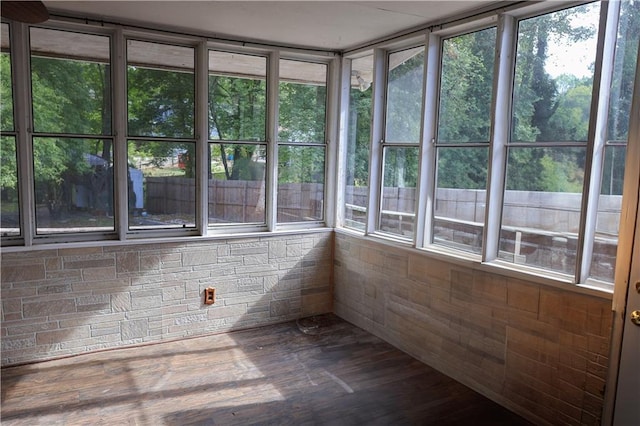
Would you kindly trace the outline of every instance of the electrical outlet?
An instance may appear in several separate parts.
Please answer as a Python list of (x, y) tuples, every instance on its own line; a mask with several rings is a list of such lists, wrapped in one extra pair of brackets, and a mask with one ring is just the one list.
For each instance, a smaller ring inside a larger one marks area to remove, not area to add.
[(210, 287), (205, 289), (204, 294), (204, 303), (207, 305), (211, 305), (215, 303), (215, 288)]

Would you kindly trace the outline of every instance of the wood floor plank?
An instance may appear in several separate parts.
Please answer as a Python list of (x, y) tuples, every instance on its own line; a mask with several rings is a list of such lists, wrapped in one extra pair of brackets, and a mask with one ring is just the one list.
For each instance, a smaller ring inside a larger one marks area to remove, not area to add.
[(29, 365), (2, 369), (2, 398), (1, 419), (3, 425), (74, 425), (85, 424), (108, 425), (388, 425), (530, 425), (525, 420), (396, 349), (374, 336), (332, 315), (324, 315), (301, 323), (291, 322), (256, 329), (133, 348), (125, 348)]

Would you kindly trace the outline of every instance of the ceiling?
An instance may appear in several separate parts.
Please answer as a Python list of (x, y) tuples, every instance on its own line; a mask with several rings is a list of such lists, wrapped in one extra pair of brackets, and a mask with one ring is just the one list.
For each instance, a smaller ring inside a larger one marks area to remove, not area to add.
[(264, 42), (271, 44), (341, 51), (412, 28), (431, 23), (484, 7), (496, 2), (492, 0), (452, 1), (425, 0), (421, 1), (203, 1), (69, 1), (44, 0), (45, 4), (52, 15), (60, 14), (126, 24), (175, 30), (212, 37)]

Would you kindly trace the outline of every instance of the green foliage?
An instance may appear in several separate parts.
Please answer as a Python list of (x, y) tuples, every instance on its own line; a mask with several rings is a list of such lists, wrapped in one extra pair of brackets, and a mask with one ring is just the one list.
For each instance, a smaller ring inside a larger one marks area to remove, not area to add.
[(419, 151), (418, 147), (385, 147), (384, 152), (385, 161), (384, 182), (384, 187), (394, 187), (405, 188), (410, 187), (415, 188), (417, 184), (418, 156)]
[(0, 130), (14, 130), (13, 103), (13, 89), (11, 69), (11, 62), (10, 55), (3, 52), (0, 55), (0, 123)]
[(194, 74), (190, 72), (171, 71), (129, 66), (128, 71), (128, 132), (130, 136), (147, 136), (177, 138), (194, 138), (195, 86)]
[(440, 100), (438, 131), (438, 142), (489, 142), (491, 110), (495, 43), (496, 28), (486, 30), (448, 39), (443, 42)]
[[(237, 141), (266, 141), (266, 82), (262, 80), (210, 75), (209, 80), (209, 137), (214, 140)], [(257, 164), (253, 158), (257, 145), (245, 145), (235, 144), (231, 146), (225, 145), (213, 145), (211, 152), (211, 158), (219, 158), (223, 167), (226, 180), (258, 180), (263, 178), (260, 172), (264, 167)], [(227, 161), (230, 157), (234, 161)]]
[(487, 184), (488, 148), (438, 148), (438, 179), (437, 184), (438, 188), (480, 189), (485, 189)]
[[(636, 63), (638, 59), (638, 48), (640, 37), (640, 1), (636, 0), (621, 1), (621, 9), (613, 77), (609, 107), (607, 139), (611, 141), (626, 141), (628, 137), (631, 104), (634, 84)], [(625, 147), (607, 147), (605, 151), (605, 158), (603, 176), (603, 183), (601, 189), (601, 194), (622, 194), (625, 162)]]
[(16, 145), (14, 137), (1, 136), (0, 140), (0, 188), (4, 190), (10, 189), (17, 190), (17, 172)]
[(508, 190), (564, 192), (581, 192), (584, 175), (585, 148), (523, 148), (513, 147), (509, 151), (506, 186)]
[[(424, 52), (423, 50), (389, 71), (388, 82), (386, 121), (386, 142), (409, 142), (418, 143), (420, 139), (420, 131), (422, 120), (422, 101), (424, 66)], [(390, 56), (403, 54), (405, 52), (398, 52)]]
[(279, 82), (279, 119), (278, 142), (296, 142), (325, 143), (326, 86), (285, 82)]
[(266, 141), (266, 81), (260, 80), (211, 75), (209, 79), (209, 137), (214, 140), (241, 141)]
[(107, 129), (106, 134), (111, 134), (110, 105), (109, 67), (104, 64), (89, 62), (65, 60), (33, 56), (31, 62), (34, 105), (34, 128), (37, 132), (87, 134), (96, 135), (103, 134), (103, 129)]
[[(65, 133), (93, 135), (111, 134), (111, 103), (110, 72), (109, 65), (86, 61), (75, 61), (33, 56), (31, 60), (31, 78), (32, 84), (34, 129), (39, 132), (54, 133)], [(90, 161), (92, 155), (103, 159), (108, 165), (111, 161), (111, 142), (77, 138), (52, 138), (33, 138), (33, 156), (36, 203), (46, 203), (52, 215), (68, 207), (71, 202), (71, 184), (85, 182), (93, 171)]]
[[(130, 66), (128, 70), (128, 132), (130, 136), (145, 136), (175, 138), (194, 138), (195, 90), (195, 81), (193, 72), (172, 71)], [(190, 142), (136, 141), (129, 143), (130, 161), (143, 160), (148, 166), (163, 167), (166, 161), (181, 154), (185, 165), (184, 177), (195, 177), (195, 145)]]
[(285, 145), (279, 147), (278, 184), (289, 183), (324, 183), (325, 161), (325, 147), (313, 146), (299, 146)]
[(370, 86), (366, 91), (362, 91), (352, 88), (350, 92), (350, 111), (348, 143), (347, 150), (348, 150), (346, 172), (346, 181), (348, 185), (363, 186), (368, 185), (370, 144), (371, 122), (372, 93), (373, 89)]

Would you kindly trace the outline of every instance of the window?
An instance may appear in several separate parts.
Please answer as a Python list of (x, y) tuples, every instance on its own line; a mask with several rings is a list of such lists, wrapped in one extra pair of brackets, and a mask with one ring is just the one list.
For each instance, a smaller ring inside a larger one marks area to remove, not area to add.
[(278, 165), (277, 220), (282, 223), (293, 222), (320, 221), (324, 219), (324, 193), (326, 146), (325, 139), (327, 90), (327, 65), (323, 64), (281, 59), (280, 64), (278, 132)]
[(575, 271), (588, 133), (593, 83), (593, 64), (595, 60), (599, 15), (598, 5), (588, 4), (523, 20), (518, 24), (517, 51), (513, 96), (511, 140), (508, 147), (506, 182), (500, 239), (500, 258), (513, 262), (573, 275)]
[(16, 149), (16, 138), (14, 122), (13, 93), (13, 87), (10, 48), (9, 25), (2, 23), (1, 28), (0, 79), (0, 98), (2, 102), (0, 106), (0, 129), (3, 133), (0, 137), (0, 204), (1, 208), (0, 217), (0, 231), (3, 237), (16, 236), (21, 235), (18, 189), (18, 173)]
[(488, 158), (491, 124), (491, 112), (494, 72), (496, 27), (442, 40), (441, 69), (437, 139), (436, 195), (435, 200), (433, 238), (435, 242), (480, 254), (482, 249), (483, 229), (485, 212)]
[[(426, 46), (385, 52), (385, 42), (377, 44), (371, 63), (387, 66), (385, 96), (371, 96), (371, 133), (383, 141), (370, 157), (360, 158), (356, 152), (360, 111), (350, 98), (348, 130), (342, 132), (345, 150), (344, 177), (345, 186), (343, 226), (363, 230), (367, 222), (354, 220), (355, 214), (376, 208), (376, 230), (396, 238), (415, 241), (417, 247), (466, 253), (486, 264), (510, 262), (513, 269), (526, 273), (542, 273), (599, 288), (613, 282), (624, 169), (640, 29), (638, 1), (621, 2), (592, 2), (570, 7), (550, 5), (544, 14), (541, 4), (529, 4), (503, 12), (498, 27), (488, 27), (496, 19), (488, 18), (431, 29)], [(354, 175), (367, 168), (370, 158), (377, 163), (369, 178), (370, 185), (381, 188), (379, 201), (361, 200), (362, 207), (354, 202)], [(604, 25), (615, 24), (615, 28), (600, 27), (600, 7), (608, 7), (609, 18)], [(356, 91), (357, 75), (352, 60), (351, 98)], [(362, 52), (346, 52), (346, 57), (361, 58)], [(424, 76), (425, 96), (422, 86), (425, 54), (428, 73)], [(472, 25), (483, 30), (472, 31)]]
[(36, 234), (43, 235), (59, 233), (102, 232), (115, 230), (113, 190), (113, 148), (111, 113), (110, 39), (104, 36), (38, 28), (30, 28), (31, 61), (31, 76), (33, 108), (33, 145), (34, 195), (36, 211)]
[(606, 136), (604, 147), (604, 161), (600, 195), (598, 199), (598, 207), (595, 238), (590, 273), (590, 277), (613, 283), (618, 239), (618, 231), (621, 208), (621, 198), (626, 156), (626, 150), (630, 118), (631, 99), (634, 89), (634, 73), (638, 57), (637, 52), (640, 35), (640, 23), (637, 18), (640, 14), (640, 1), (620, 1), (620, 12), (612, 76), (612, 84), (609, 102)]
[(127, 40), (128, 147), (128, 203), (129, 229), (195, 228), (196, 213), (195, 98), (194, 48), (133, 40)]
[(385, 138), (383, 146), (383, 170), (381, 202), (378, 229), (384, 232), (405, 238), (411, 238), (415, 229), (416, 190), (418, 171), (418, 158), (422, 121), (422, 110), (424, 63), (424, 47), (420, 46), (388, 54), (388, 68), (385, 131)]
[(265, 182), (267, 159), (266, 130), (266, 85), (267, 59), (263, 57), (216, 51), (209, 51), (209, 162), (208, 197), (209, 225), (241, 223), (266, 224), (266, 205)]
[(373, 61), (373, 54), (351, 60), (351, 81), (349, 93), (349, 123), (346, 152), (345, 212), (344, 226), (360, 230), (364, 230), (366, 223), (366, 219), (369, 177), (369, 160), (371, 139)]

